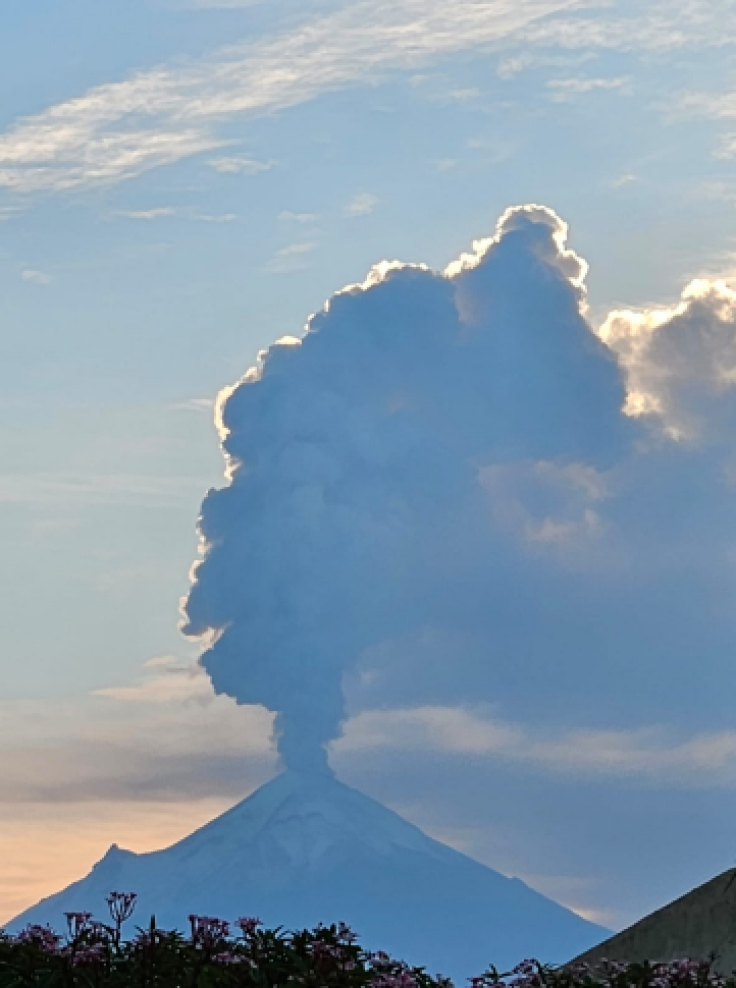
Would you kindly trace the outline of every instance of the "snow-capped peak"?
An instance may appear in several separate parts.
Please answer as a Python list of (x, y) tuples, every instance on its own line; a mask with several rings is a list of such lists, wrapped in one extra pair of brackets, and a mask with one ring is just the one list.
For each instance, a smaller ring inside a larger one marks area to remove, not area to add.
[(325, 859), (334, 859), (360, 846), (374, 854), (385, 855), (401, 850), (408, 850), (445, 860), (450, 849), (426, 836), (422, 831), (379, 803), (325, 773), (302, 773), (287, 770), (221, 816), (165, 850), (153, 853), (166, 856), (171, 861), (192, 861), (202, 855), (225, 855), (231, 862), (247, 857), (268, 858), (273, 866), (295, 868), (312, 868)]
[(216, 819), (168, 848), (139, 855), (113, 845), (86, 877), (36, 905), (7, 924), (10, 933), (31, 922), (62, 928), (64, 911), (91, 911), (98, 919), (106, 915), (105, 901), (112, 890), (138, 894), (134, 924), (147, 924), (152, 912), (161, 928), (186, 930), (188, 914), (194, 912), (232, 920), (241, 915), (258, 915), (269, 925), (296, 928), (344, 920), (357, 930), (365, 946), (388, 951), (433, 970), (463, 977), (484, 970), (490, 961), (502, 968), (531, 955), (549, 962), (561, 962), (600, 941), (607, 932), (527, 887), (428, 837), (397, 814), (327, 774), (286, 771)]

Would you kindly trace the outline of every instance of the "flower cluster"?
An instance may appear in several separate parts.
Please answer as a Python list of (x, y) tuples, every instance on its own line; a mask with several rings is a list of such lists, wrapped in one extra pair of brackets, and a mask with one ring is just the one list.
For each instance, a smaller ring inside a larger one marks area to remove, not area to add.
[(243, 937), (249, 938), (253, 936), (262, 924), (260, 919), (252, 917), (241, 917), (236, 920), (235, 924), (239, 927), (242, 933)]
[(70, 945), (63, 947), (61, 951), (62, 955), (68, 957), (72, 966), (89, 965), (93, 965), (105, 963), (108, 959), (109, 953), (108, 947), (105, 943), (99, 942), (79, 945), (76, 949)]
[(470, 979), (471, 988), (551, 988), (736, 988), (736, 980), (723, 977), (712, 972), (713, 957), (706, 961), (681, 959), (670, 962), (644, 963), (631, 963), (602, 957), (596, 964), (582, 962), (557, 968), (543, 965), (533, 959), (524, 960), (509, 973), (501, 975), (495, 968), (491, 968), (481, 976)]
[(70, 938), (76, 938), (87, 929), (92, 916), (92, 912), (65, 912), (67, 923)]
[[(724, 988), (727, 979), (710, 973), (710, 964), (689, 959), (681, 959), (668, 964), (655, 964), (653, 968), (654, 976), (650, 983), (651, 988), (676, 988), (678, 986), (706, 985), (710, 988)], [(609, 961), (609, 966), (617, 963)]]
[[(357, 934), (345, 922), (293, 932), (265, 929), (260, 919), (241, 915), (234, 923), (212, 916), (190, 914), (190, 935), (159, 929), (153, 916), (147, 929), (137, 928), (137, 934), (129, 941), (121, 942), (121, 926), (135, 910), (136, 896), (132, 893), (112, 892), (107, 900), (112, 926), (95, 919), (89, 912), (66, 912), (67, 934), (65, 939), (48, 926), (30, 925), (13, 937), (0, 930), (0, 988), (153, 988), (315, 988), (455, 988), (450, 980), (439, 975), (432, 977), (422, 967), (412, 967), (382, 951), (369, 952), (360, 947)], [(664, 963), (628, 963), (612, 959), (553, 968), (529, 957), (508, 972), (502, 974), (493, 966), (469, 981), (469, 988), (736, 988), (736, 971), (730, 979), (712, 972), (713, 956), (707, 961), (685, 959)]]
[(57, 950), (62, 938), (57, 934), (48, 926), (43, 926), (35, 924), (29, 924), (25, 929), (20, 932), (16, 938), (18, 943), (29, 944), (47, 953), (53, 953)]
[(106, 900), (113, 921), (119, 926), (133, 914), (137, 897), (135, 893), (124, 893), (113, 891)]
[[(423, 969), (419, 968), (412, 969), (403, 961), (393, 960), (385, 951), (377, 951), (368, 955), (371, 988), (423, 988), (427, 983), (427, 977)], [(433, 985), (442, 982), (431, 980)]]
[(215, 917), (201, 916), (194, 914), (188, 916), (191, 928), (191, 942), (206, 951), (210, 952), (217, 949), (225, 938), (230, 935), (230, 924), (226, 921)]

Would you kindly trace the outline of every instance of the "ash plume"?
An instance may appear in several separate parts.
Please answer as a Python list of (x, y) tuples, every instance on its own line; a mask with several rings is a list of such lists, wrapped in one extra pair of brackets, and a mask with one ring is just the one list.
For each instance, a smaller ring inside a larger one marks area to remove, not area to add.
[(432, 622), (459, 625), (480, 608), (493, 610), (493, 566), (508, 552), (493, 520), (494, 485), (511, 463), (583, 464), (592, 474), (611, 465), (631, 441), (632, 423), (621, 412), (626, 397), (618, 364), (585, 322), (584, 262), (566, 247), (566, 225), (551, 210), (531, 204), (505, 212), (494, 233), (440, 273), (421, 266), (382, 263), (371, 271), (365, 283), (340, 290), (308, 324), (303, 337), (280, 340), (259, 355), (258, 364), (218, 399), (218, 422), (229, 484), (206, 494), (199, 523), (202, 550), (184, 606), (186, 635), (207, 637), (201, 661), (216, 689), (243, 704), (261, 704), (277, 713), (278, 748), (286, 766), (303, 770), (326, 770), (325, 745), (338, 736), (344, 715), (343, 678), (367, 650), (387, 640), (400, 640)]

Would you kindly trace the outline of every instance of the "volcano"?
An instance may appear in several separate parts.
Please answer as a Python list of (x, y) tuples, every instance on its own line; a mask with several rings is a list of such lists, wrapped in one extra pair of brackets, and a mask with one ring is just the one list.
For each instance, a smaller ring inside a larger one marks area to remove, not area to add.
[(159, 927), (187, 931), (189, 912), (233, 920), (242, 915), (257, 915), (268, 925), (295, 929), (344, 920), (355, 929), (364, 947), (382, 950), (459, 982), (493, 964), (504, 971), (530, 955), (548, 963), (560, 963), (604, 940), (611, 932), (589, 922), (516, 879), (507, 877), (431, 838), (386, 807), (326, 774), (304, 774), (287, 771), (211, 822), (166, 849), (138, 854), (113, 845), (87, 876), (23, 912), (6, 925), (7, 932), (16, 932), (29, 923), (49, 924), (58, 931), (65, 926), (65, 911), (91, 911), (96, 918), (107, 919), (106, 897), (113, 890), (138, 893), (137, 908), (124, 935), (132, 935), (134, 925), (146, 926), (152, 913)]

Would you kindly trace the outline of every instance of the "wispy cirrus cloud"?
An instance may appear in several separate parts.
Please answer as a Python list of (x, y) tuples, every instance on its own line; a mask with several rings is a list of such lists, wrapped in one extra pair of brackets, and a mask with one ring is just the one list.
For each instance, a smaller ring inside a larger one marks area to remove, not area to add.
[(645, 6), (635, 3), (627, 4), (619, 1), (612, 3), (595, 4), (599, 7), (609, 8), (611, 13), (593, 18), (579, 12), (545, 21), (531, 24), (518, 37), (531, 45), (546, 48), (554, 47), (579, 51), (600, 49), (627, 52), (644, 50), (658, 52), (707, 47), (719, 47), (736, 42), (736, 31), (733, 27), (736, 4), (733, 0), (655, 0)]
[(128, 703), (168, 703), (194, 701), (204, 705), (211, 703), (214, 698), (211, 685), (204, 671), (195, 664), (181, 660), (174, 656), (166, 655), (147, 660), (142, 667), (148, 673), (140, 684), (132, 686), (110, 687), (95, 690), (93, 695)]
[(621, 175), (611, 181), (610, 184), (611, 188), (618, 189), (630, 185), (635, 184), (640, 181), (639, 177), (635, 174), (630, 172)]
[(556, 68), (568, 68), (572, 66), (577, 66), (596, 58), (596, 54), (592, 52), (586, 52), (564, 55), (550, 55), (527, 50), (500, 58), (495, 74), (501, 79), (507, 81), (530, 69), (534, 69), (551, 67)]
[(205, 397), (195, 397), (183, 401), (174, 403), (170, 407), (175, 410), (192, 411), (199, 413), (205, 413), (209, 414), (213, 413), (215, 403), (214, 399)]
[(282, 274), (305, 269), (308, 265), (307, 256), (315, 250), (318, 245), (316, 241), (311, 241), (292, 244), (278, 250), (264, 268), (268, 273), (277, 274)]
[(723, 159), (736, 158), (736, 130), (732, 129), (736, 120), (736, 89), (717, 92), (689, 92), (679, 93), (671, 111), (672, 116), (681, 118), (712, 121), (725, 124), (728, 129), (721, 133), (714, 148), (714, 156)]
[(346, 206), (343, 213), (348, 217), (358, 217), (367, 215), (373, 212), (378, 202), (378, 197), (370, 193), (364, 192), (356, 195)]
[(159, 219), (175, 216), (177, 211), (174, 207), (155, 207), (145, 210), (139, 210), (117, 211), (113, 214), (117, 217), (148, 222)]
[(722, 90), (718, 92), (691, 91), (678, 94), (675, 112), (681, 115), (692, 117), (703, 117), (714, 120), (736, 120), (736, 90)]
[[(115, 93), (115, 85), (101, 87), (74, 101), (54, 107), (38, 117), (23, 121), (0, 138), (0, 186), (21, 193), (71, 190), (86, 186), (124, 181), (151, 169), (172, 163), (206, 150), (224, 146), (227, 142), (201, 130), (190, 128), (174, 129), (171, 120), (165, 125), (161, 120), (155, 129), (112, 131), (109, 126), (142, 111), (145, 96), (133, 82), (117, 84), (130, 92)], [(141, 88), (150, 87), (152, 99), (157, 88), (152, 78)]]
[[(1, 702), (0, 740), (9, 756), (0, 769), (0, 783), (7, 802), (71, 802), (108, 799), (202, 798), (237, 794), (239, 763), (249, 760), (263, 776), (276, 770), (276, 752), (272, 740), (274, 715), (259, 705), (242, 705), (214, 692), (209, 677), (196, 661), (168, 655), (146, 661), (137, 682), (101, 688), (75, 700), (19, 700)], [(366, 709), (348, 717), (342, 737), (331, 743), (331, 758), (340, 771), (349, 770), (354, 760), (375, 751), (414, 752), (434, 760), (438, 755), (479, 759), (516, 765), (518, 769), (558, 776), (644, 779), (660, 788), (736, 788), (736, 731), (690, 733), (662, 725), (613, 730), (553, 728), (501, 719), (485, 707), (424, 705), (413, 707)]]
[(75, 474), (37, 472), (24, 474), (4, 474), (0, 479), (0, 503), (12, 503), (59, 506), (99, 504), (145, 504), (165, 506), (189, 502), (192, 496), (202, 491), (202, 478), (129, 474)]
[(33, 269), (24, 269), (21, 275), (23, 281), (36, 285), (47, 286), (53, 282), (53, 277), (46, 272)]
[(736, 159), (736, 89), (718, 93), (698, 92), (682, 92), (677, 95), (669, 110), (669, 115), (672, 119), (701, 121), (705, 120), (724, 125), (722, 131), (716, 135), (712, 149), (712, 157), (723, 160)]
[[(511, 74), (530, 62), (528, 49), (596, 50), (664, 50), (735, 42), (735, 0), (663, 0), (646, 5), (614, 5), (612, 16), (585, 16), (600, 7), (598, 0), (453, 0), (402, 0), (390, 5), (381, 0), (361, 0), (261, 40), (234, 44), (182, 66), (162, 65), (135, 74), (122, 81), (99, 85), (33, 116), (19, 120), (0, 136), (0, 186), (20, 193), (73, 191), (96, 185), (122, 182), (152, 169), (238, 143), (222, 135), (219, 128), (228, 121), (258, 117), (306, 103), (325, 93), (363, 82), (372, 82), (398, 71), (416, 71), (459, 52), (518, 49), (517, 62), (505, 62)], [(216, 171), (253, 173), (271, 165), (245, 157), (226, 155), (209, 160)], [(197, 0), (196, 6), (243, 6), (247, 0)]]
[[(1, 703), (3, 719), (3, 747), (7, 757), (0, 773), (5, 804), (176, 800), (238, 795), (248, 761), (261, 781), (275, 770), (276, 759), (270, 744), (271, 715), (262, 708), (237, 708), (234, 702), (215, 697), (193, 696), (185, 680), (177, 696), (171, 686), (155, 695), (149, 687), (126, 696), (123, 689), (71, 701), (23, 700)], [(33, 723), (34, 732), (23, 730), (24, 719)]]
[(222, 174), (236, 174), (253, 175), (272, 169), (275, 163), (271, 161), (264, 162), (259, 160), (240, 155), (226, 156), (216, 158), (209, 161), (210, 167)]
[(570, 102), (579, 97), (597, 91), (628, 91), (630, 84), (629, 77), (597, 78), (580, 78), (553, 79), (547, 82), (548, 98), (556, 102)]
[[(415, 71), (458, 52), (519, 47), (522, 52), (530, 48), (657, 50), (732, 42), (736, 33), (725, 28), (734, 9), (734, 0), (670, 0), (628, 10), (628, 15), (590, 18), (583, 14), (600, 6), (597, 0), (456, 0), (452, 5), (436, 0), (405, 0), (389, 5), (381, 0), (361, 0), (259, 41), (234, 44), (183, 66), (161, 65), (118, 82), (99, 85), (73, 99), (18, 121), (0, 136), (0, 186), (22, 193), (70, 191), (128, 180), (147, 171), (235, 143), (220, 133), (222, 123), (281, 111), (315, 99), (322, 94), (362, 82), (372, 82), (398, 71)], [(224, 173), (254, 173), (271, 165), (238, 155), (211, 158), (210, 166)], [(217, 6), (232, 6), (230, 0), (218, 0)]]
[(284, 210), (279, 213), (277, 218), (279, 222), (288, 223), (295, 223), (301, 225), (310, 225), (317, 222), (319, 218), (318, 214), (303, 212), (295, 212), (288, 210)]
[(529, 769), (580, 776), (590, 775), (627, 778), (644, 778), (658, 785), (691, 788), (736, 786), (736, 731), (724, 731), (698, 734), (683, 738), (671, 729), (661, 726), (614, 730), (574, 730), (544, 731), (529, 725), (508, 722), (492, 717), (480, 710), (445, 706), (423, 706), (390, 710), (370, 710), (357, 714), (346, 723), (343, 737), (331, 745), (336, 759), (347, 759), (359, 751), (376, 749), (413, 750), (437, 754), (477, 757), (526, 765)]
[[(163, 66), (138, 73), (124, 81), (97, 86), (82, 95), (15, 124), (0, 137), (0, 186), (24, 193), (46, 190), (62, 191), (127, 180), (145, 171), (233, 143), (217, 132), (224, 120), (257, 116), (297, 106), (325, 93), (396, 70), (413, 69), (453, 53), (502, 43), (551, 15), (588, 7), (593, 0), (457, 0), (452, 4), (407, 0), (390, 6), (376, 0), (364, 0), (274, 37), (224, 48), (183, 68)], [(227, 171), (236, 158), (211, 159)]]
[(137, 221), (150, 222), (161, 219), (175, 218), (208, 223), (227, 223), (235, 221), (238, 217), (236, 213), (216, 214), (205, 214), (193, 209), (179, 209), (172, 207), (157, 207), (145, 210), (124, 210), (113, 212), (113, 217)]

